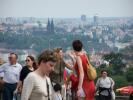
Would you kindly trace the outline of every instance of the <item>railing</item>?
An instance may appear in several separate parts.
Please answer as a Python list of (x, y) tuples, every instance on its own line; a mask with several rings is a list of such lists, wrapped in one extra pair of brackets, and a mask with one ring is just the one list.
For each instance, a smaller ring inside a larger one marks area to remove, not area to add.
[(129, 100), (129, 96), (116, 96), (116, 100)]
[[(129, 96), (116, 96), (116, 99), (114, 100), (129, 100)], [(96, 98), (95, 100), (97, 100)]]

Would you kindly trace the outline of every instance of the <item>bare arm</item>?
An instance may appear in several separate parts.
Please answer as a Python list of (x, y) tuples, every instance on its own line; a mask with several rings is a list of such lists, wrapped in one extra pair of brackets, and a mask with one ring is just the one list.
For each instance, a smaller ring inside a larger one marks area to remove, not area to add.
[(79, 80), (78, 89), (81, 89), (82, 87), (83, 82), (84, 74), (82, 63), (80, 56), (77, 56), (76, 58), (79, 70), (80, 75), (79, 76)]
[(111, 89), (115, 88), (114, 87), (115, 82), (114, 81), (111, 77), (110, 79), (111, 83)]
[(99, 87), (100, 83), (99, 85), (100, 81), (100, 79), (99, 77), (96, 83), (95, 90), (97, 91)]
[(16, 91), (15, 89), (14, 93), (21, 92), (22, 88), (22, 81), (19, 81), (17, 84)]
[(65, 62), (64, 61), (65, 66), (69, 69), (73, 71), (74, 71), (74, 67), (69, 64)]

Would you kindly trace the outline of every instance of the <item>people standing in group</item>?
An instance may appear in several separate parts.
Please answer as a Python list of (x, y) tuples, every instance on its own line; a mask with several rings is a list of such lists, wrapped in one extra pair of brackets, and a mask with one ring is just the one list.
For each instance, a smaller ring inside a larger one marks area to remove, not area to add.
[[(70, 57), (71, 55), (74, 62), (74, 66), (73, 67), (66, 63), (66, 66), (70, 69), (74, 71), (75, 71), (76, 77), (75, 79), (73, 78), (75, 80), (77, 80), (77, 83), (73, 85), (71, 85), (75, 87), (74, 88), (72, 87), (72, 92), (76, 92), (73, 97), (77, 97), (72, 100), (94, 100), (95, 87), (94, 82), (94, 81), (89, 79), (87, 74), (87, 70), (88, 58), (86, 54), (83, 50), (82, 47), (83, 49), (83, 45), (81, 41), (79, 40), (74, 40), (72, 44), (73, 50), (70, 55)], [(73, 80), (72, 83), (73, 84)]]
[(96, 85), (96, 91), (98, 91), (99, 96), (98, 97), (99, 99), (97, 100), (112, 100), (112, 96), (114, 96), (112, 94), (114, 86), (114, 82), (112, 78), (110, 77), (108, 77), (108, 72), (106, 70), (102, 70), (101, 72), (101, 76), (102, 77), (98, 78)]
[(9, 62), (4, 64), (0, 66), (0, 73), (3, 72), (4, 72), (4, 76), (3, 79), (4, 83), (3, 90), (3, 98), (2, 96), (3, 99), (1, 100), (12, 100), (13, 98), (13, 93), (16, 88), (17, 85), (19, 81), (20, 72), (22, 68), (22, 66), (18, 63), (17, 62), (18, 57), (17, 54), (13, 53), (10, 53), (9, 57), (7, 58), (9, 58)]
[(22, 90), (21, 99), (22, 100), (51, 100), (52, 96), (52, 89), (53, 91), (50, 79), (47, 75), (48, 75), (54, 70), (54, 66), (55, 66), (57, 61), (57, 57), (55, 53), (53, 52), (55, 51), (47, 50), (43, 52), (39, 55), (38, 60), (38, 69), (33, 72), (29, 73), (25, 80), (24, 81)]
[(25, 61), (26, 65), (26, 66), (23, 67), (20, 74), (19, 82), (15, 91), (14, 90), (14, 94), (17, 94), (18, 92), (21, 93), (22, 87), (23, 82), (25, 78), (26, 78), (29, 73), (35, 71), (37, 69), (37, 65), (34, 57), (30, 55), (28, 56), (27, 56)]

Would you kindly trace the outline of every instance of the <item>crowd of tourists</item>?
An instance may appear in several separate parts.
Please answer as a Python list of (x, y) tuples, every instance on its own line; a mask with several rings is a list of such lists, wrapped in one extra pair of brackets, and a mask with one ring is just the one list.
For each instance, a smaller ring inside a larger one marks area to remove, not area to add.
[[(81, 41), (79, 40), (74, 40), (72, 43), (72, 48), (73, 48), (68, 54), (71, 59), (72, 63), (73, 64), (71, 64), (64, 59), (64, 53), (62, 49), (60, 48), (53, 49), (49, 50), (45, 50), (35, 59), (32, 55), (28, 55), (25, 59), (25, 66), (20, 66), (22, 65), (18, 63), (17, 58), (18, 60), (18, 55), (15, 53), (10, 53), (8, 58), (9, 62), (0, 65), (0, 93), (2, 100), (17, 100), (17, 97), (19, 93), (20, 95), (20, 99), (23, 100), (94, 100), (94, 98), (98, 100), (115, 100), (115, 94), (113, 90), (114, 84), (114, 82), (112, 78), (108, 76), (108, 72), (105, 70), (102, 71), (100, 76), (95, 85), (94, 81), (96, 77), (96, 75), (92, 75), (97, 73), (93, 72), (95, 69), (92, 70), (92, 66), (88, 57), (86, 53), (83, 49), (83, 45)], [(97, 98), (95, 98), (96, 93), (97, 94), (98, 94)]]

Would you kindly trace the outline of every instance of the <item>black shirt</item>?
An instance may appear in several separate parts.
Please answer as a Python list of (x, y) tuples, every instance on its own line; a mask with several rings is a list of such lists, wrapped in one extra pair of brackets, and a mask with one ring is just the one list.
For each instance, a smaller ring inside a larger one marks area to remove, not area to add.
[(32, 70), (31, 70), (26, 66), (24, 66), (21, 71), (20, 76), (20, 81), (22, 81), (23, 83), (24, 80), (30, 72), (32, 72)]

